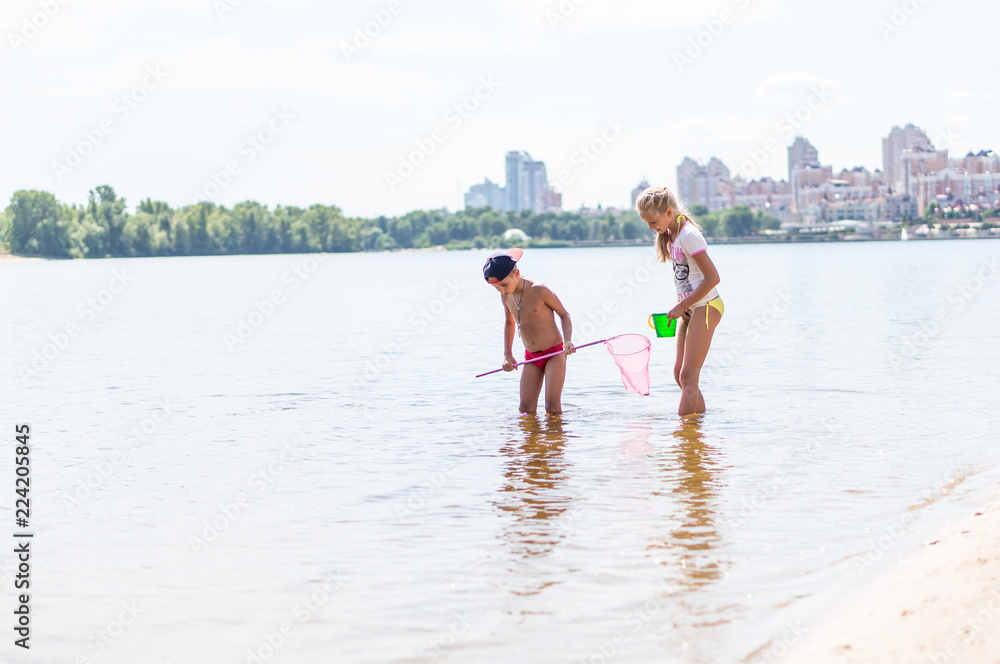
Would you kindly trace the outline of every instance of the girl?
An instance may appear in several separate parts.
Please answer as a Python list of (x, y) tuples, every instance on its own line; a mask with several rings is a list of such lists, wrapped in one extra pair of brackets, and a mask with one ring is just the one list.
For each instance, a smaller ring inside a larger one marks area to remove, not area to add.
[(651, 187), (645, 190), (636, 201), (637, 212), (650, 229), (657, 234), (656, 248), (659, 261), (664, 263), (669, 258), (673, 264), (678, 303), (667, 315), (672, 319), (680, 319), (677, 335), (677, 352), (674, 370), (675, 379), (682, 391), (678, 415), (702, 413), (706, 410), (704, 399), (699, 387), (699, 376), (708, 352), (714, 332), (724, 312), (723, 304), (716, 289), (720, 281), (719, 275), (707, 252), (707, 243), (700, 229), (677, 199), (668, 189)]

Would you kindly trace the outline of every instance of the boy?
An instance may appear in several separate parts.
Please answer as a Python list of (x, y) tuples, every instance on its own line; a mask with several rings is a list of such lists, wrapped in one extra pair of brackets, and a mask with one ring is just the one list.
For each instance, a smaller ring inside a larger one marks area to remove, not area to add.
[[(523, 250), (517, 248), (491, 255), (483, 268), (484, 278), (500, 292), (505, 313), (503, 370), (508, 372), (516, 369), (511, 347), (516, 328), (524, 344), (526, 361), (560, 351), (558, 355), (524, 365), (520, 383), (520, 413), (535, 414), (543, 379), (545, 384), (545, 411), (550, 414), (561, 414), (561, 395), (566, 369), (566, 356), (576, 351), (571, 341), (572, 327), (570, 316), (554, 293), (543, 284), (524, 279), (515, 265), (523, 254)], [(555, 315), (560, 318), (563, 335), (560, 334), (555, 324)]]

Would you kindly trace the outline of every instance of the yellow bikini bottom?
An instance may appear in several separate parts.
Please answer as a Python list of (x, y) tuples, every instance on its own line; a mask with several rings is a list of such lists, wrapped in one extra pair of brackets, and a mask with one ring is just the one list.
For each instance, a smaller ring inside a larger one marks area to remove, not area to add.
[[(717, 297), (707, 302), (704, 306), (708, 306), (713, 308), (717, 310), (720, 314), (720, 316), (724, 315), (724, 305), (721, 297)], [(706, 311), (706, 329), (709, 329), (708, 316)]]

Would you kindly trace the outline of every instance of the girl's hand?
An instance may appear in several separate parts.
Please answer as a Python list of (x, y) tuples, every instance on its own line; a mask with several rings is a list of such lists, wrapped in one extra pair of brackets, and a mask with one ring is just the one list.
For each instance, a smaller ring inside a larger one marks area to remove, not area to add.
[(576, 348), (572, 342), (567, 341), (564, 345), (564, 355), (570, 355), (576, 352)]
[(669, 319), (679, 319), (683, 317), (688, 318), (690, 314), (689, 310), (680, 303), (679, 303), (667, 313)]
[(502, 366), (503, 370), (507, 372), (513, 371), (517, 369), (515, 360), (512, 355), (507, 355), (509, 356), (505, 356)]

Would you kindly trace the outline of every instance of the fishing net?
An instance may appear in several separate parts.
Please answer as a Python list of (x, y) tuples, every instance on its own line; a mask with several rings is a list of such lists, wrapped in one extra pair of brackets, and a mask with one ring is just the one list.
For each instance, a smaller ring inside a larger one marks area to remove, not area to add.
[(642, 395), (650, 395), (649, 361), (651, 352), (650, 340), (646, 337), (638, 334), (624, 334), (607, 339), (604, 343), (606, 348), (613, 358), (621, 372), (623, 384), (626, 390)]

